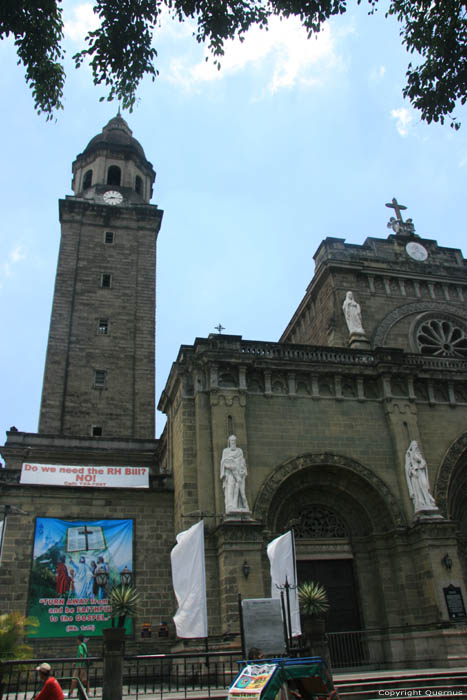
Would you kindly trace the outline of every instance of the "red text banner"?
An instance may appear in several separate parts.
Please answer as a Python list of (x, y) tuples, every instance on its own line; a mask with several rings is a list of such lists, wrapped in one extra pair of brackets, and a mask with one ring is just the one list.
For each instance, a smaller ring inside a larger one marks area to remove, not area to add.
[(54, 486), (79, 487), (124, 488), (149, 488), (149, 468), (145, 467), (125, 466), (80, 466), (40, 464), (26, 462), (22, 466), (20, 483), (25, 484)]

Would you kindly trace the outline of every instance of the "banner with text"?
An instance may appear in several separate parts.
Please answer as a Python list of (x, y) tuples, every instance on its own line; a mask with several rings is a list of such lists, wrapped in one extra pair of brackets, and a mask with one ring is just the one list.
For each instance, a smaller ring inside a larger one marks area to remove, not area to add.
[(149, 488), (149, 468), (129, 466), (79, 466), (53, 465), (33, 463), (23, 463), (21, 474), (20, 483), (25, 484), (56, 486), (91, 487), (118, 488)]
[[(28, 614), (38, 618), (40, 627), (32, 632), (31, 636), (43, 638), (75, 636), (80, 633), (86, 636), (102, 635), (102, 628), (110, 626), (110, 616), (109, 593), (112, 587), (122, 582), (122, 574), (126, 578), (133, 573), (133, 520), (68, 521), (51, 518), (37, 518), (34, 539), (33, 561), (30, 579)], [(125, 628), (128, 635), (132, 630), (132, 620), (127, 618)]]

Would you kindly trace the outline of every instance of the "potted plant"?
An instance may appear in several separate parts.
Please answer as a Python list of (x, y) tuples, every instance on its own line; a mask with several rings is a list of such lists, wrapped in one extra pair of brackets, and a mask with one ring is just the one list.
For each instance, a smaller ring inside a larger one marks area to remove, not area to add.
[(126, 616), (133, 617), (136, 615), (136, 611), (139, 595), (134, 585), (122, 583), (116, 586), (113, 586), (110, 593), (109, 600), (112, 610), (111, 616), (112, 618), (112, 627), (115, 627), (115, 620), (118, 619), (118, 623), (117, 627), (121, 628), (124, 627)]
[(111, 607), (111, 611), (112, 627), (103, 630), (103, 634), (106, 647), (110, 650), (115, 650), (121, 647), (123, 643), (125, 632), (124, 628), (126, 617), (134, 617), (136, 613), (136, 608), (139, 596), (134, 586), (130, 584), (124, 584), (122, 583), (112, 587), (109, 596), (109, 603)]
[(302, 623), (302, 630), (305, 637), (309, 640), (316, 638), (321, 638), (324, 634), (324, 616), (329, 608), (327, 593), (323, 586), (317, 582), (309, 581), (300, 585), (298, 589), (298, 594)]

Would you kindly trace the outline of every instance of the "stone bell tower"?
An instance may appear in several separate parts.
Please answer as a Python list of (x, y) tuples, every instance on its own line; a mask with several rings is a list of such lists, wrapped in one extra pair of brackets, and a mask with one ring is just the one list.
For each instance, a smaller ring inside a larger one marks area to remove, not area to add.
[(119, 113), (89, 143), (73, 164), (73, 195), (59, 201), (61, 238), (44, 377), (39, 426), (40, 433), (70, 436), (153, 438), (155, 427), (155, 285), (156, 243), (163, 213), (157, 206), (150, 204), (155, 173), (142, 148)]

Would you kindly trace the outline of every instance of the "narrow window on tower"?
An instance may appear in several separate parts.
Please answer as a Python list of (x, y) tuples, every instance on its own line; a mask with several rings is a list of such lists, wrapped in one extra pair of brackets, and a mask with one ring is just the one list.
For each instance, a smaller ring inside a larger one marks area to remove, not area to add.
[(104, 318), (105, 319), (99, 319), (98, 326), (98, 333), (103, 335), (107, 335), (109, 331), (109, 324), (108, 319)]
[(101, 426), (93, 425), (91, 428), (91, 435), (94, 437), (101, 437), (102, 435), (102, 428)]
[(106, 231), (104, 235), (104, 242), (107, 244), (113, 244), (114, 242), (114, 232), (110, 231)]
[(121, 180), (121, 169), (117, 166), (113, 165), (108, 168), (107, 183), (109, 185), (120, 186)]
[(94, 370), (94, 386), (97, 388), (102, 388), (105, 386), (106, 378), (106, 370)]
[(92, 174), (93, 176), (92, 170), (88, 170), (85, 174), (84, 176), (83, 183), (83, 188), (84, 190), (90, 188), (92, 184)]
[(135, 179), (135, 191), (139, 194), (143, 195), (143, 182), (141, 177), (137, 175)]
[(112, 277), (111, 274), (107, 273), (102, 273), (101, 278), (101, 287), (104, 288), (111, 288)]

